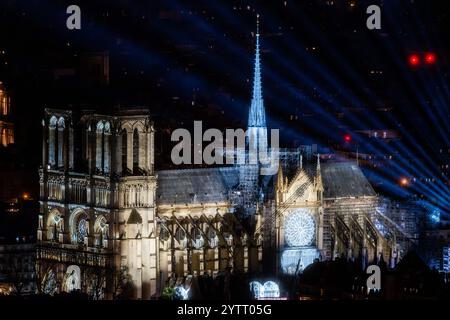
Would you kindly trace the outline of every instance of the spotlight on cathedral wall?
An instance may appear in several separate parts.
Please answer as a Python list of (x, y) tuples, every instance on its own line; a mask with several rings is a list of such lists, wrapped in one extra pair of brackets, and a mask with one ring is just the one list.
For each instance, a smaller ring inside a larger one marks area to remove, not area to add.
[(174, 299), (177, 300), (188, 300), (189, 298), (189, 288), (187, 289), (183, 288), (185, 287), (181, 285), (174, 287)]
[(267, 281), (263, 284), (257, 281), (253, 281), (251, 282), (250, 283), (250, 289), (251, 293), (255, 299), (260, 300), (279, 300), (280, 298), (280, 291), (278, 283), (277, 283), (273, 281)]

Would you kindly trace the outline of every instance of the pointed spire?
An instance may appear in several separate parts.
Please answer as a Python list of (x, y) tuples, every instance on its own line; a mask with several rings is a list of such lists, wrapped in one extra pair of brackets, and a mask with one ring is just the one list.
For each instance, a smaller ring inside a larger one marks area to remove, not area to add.
[(279, 161), (279, 163), (277, 175), (277, 186), (278, 188), (282, 188), (284, 183), (283, 171), (282, 168), (281, 161)]
[(303, 158), (301, 153), (300, 155), (300, 170), (304, 169), (303, 168)]
[(320, 166), (320, 155), (318, 152), (317, 157), (317, 173), (319, 174), (321, 169)]
[(260, 35), (259, 30), (259, 14), (257, 16), (256, 33), (255, 58), (253, 88), (252, 98), (248, 122), (248, 127), (266, 127), (266, 123), (264, 106), (262, 94), (261, 72), (260, 59), (260, 46), (259, 39)]
[(257, 18), (256, 21), (256, 33), (259, 37), (259, 14), (257, 14), (256, 17)]

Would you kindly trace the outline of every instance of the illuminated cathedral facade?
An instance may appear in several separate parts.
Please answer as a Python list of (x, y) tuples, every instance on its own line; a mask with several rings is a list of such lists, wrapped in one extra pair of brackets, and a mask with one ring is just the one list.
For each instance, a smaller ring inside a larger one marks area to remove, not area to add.
[[(197, 169), (155, 170), (154, 124), (148, 110), (121, 110), (109, 116), (87, 111), (79, 115), (65, 110), (46, 109), (43, 124), (42, 166), (40, 170), (40, 211), (38, 227), (37, 268), (41, 292), (49, 294), (79, 290), (97, 298), (112, 299), (120, 291), (122, 282), (127, 278), (132, 289), (132, 299), (149, 299), (161, 296), (168, 279), (178, 279), (207, 273), (214, 276), (223, 271), (261, 275), (297, 275), (315, 261), (342, 257), (359, 260), (364, 264), (379, 258), (394, 264), (399, 257), (400, 249), (395, 226), (391, 226), (377, 210), (378, 197), (357, 164), (353, 162), (324, 163), (317, 153), (282, 149), (277, 172), (274, 176), (259, 176), (258, 166), (235, 165)], [(257, 149), (269, 149), (262, 89), (258, 31), (256, 35), (256, 46), (252, 103), (249, 112), (248, 141), (257, 141)]]

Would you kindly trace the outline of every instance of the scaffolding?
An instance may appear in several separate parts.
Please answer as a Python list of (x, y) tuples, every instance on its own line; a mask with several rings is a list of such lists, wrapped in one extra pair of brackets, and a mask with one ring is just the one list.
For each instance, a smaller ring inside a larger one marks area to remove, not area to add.
[(245, 149), (225, 150), (224, 155), (226, 159), (226, 163), (235, 163), (239, 172), (239, 185), (229, 192), (230, 201), (235, 208), (243, 210), (246, 215), (251, 215), (256, 213), (256, 208), (262, 204), (265, 191), (260, 180), (264, 178), (261, 174), (261, 169), (267, 166), (274, 165), (281, 165), (283, 172), (287, 175), (294, 175), (298, 168), (302, 168), (303, 156), (308, 157), (312, 157), (308, 152), (313, 148), (306, 148), (286, 149), (267, 149), (267, 160), (263, 163), (260, 162), (259, 155), (255, 156)]
[(389, 199), (385, 198), (381, 198), (379, 203), (378, 210), (381, 214), (385, 216), (391, 220), (401, 228), (406, 234), (413, 239), (418, 239), (419, 235), (418, 225), (419, 221), (419, 217), (424, 214), (424, 208), (420, 206), (417, 202), (413, 201), (393, 201)]

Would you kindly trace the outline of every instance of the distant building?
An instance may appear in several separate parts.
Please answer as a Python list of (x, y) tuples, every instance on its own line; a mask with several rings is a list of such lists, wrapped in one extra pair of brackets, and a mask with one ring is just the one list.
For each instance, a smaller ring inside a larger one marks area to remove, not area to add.
[(369, 138), (380, 139), (389, 140), (393, 140), (400, 139), (400, 136), (398, 132), (394, 130), (387, 130), (383, 129), (385, 130), (360, 130), (355, 132), (357, 132), (368, 137)]
[(0, 295), (24, 295), (35, 294), (36, 290), (36, 277), (34, 265), (35, 265), (35, 247), (34, 243), (23, 243), (21, 237), (15, 244), (4, 244), (0, 243)]
[(447, 246), (443, 248), (443, 262), (442, 271), (446, 273), (450, 273), (450, 247), (448, 246)]
[(14, 134), (14, 125), (11, 119), (11, 99), (2, 82), (0, 82), (0, 295), (6, 294), (19, 295), (34, 294), (36, 289), (35, 258), (35, 249), (36, 209), (33, 205), (29, 194), (23, 192), (23, 183), (30, 177), (24, 171), (15, 169), (15, 153), (12, 147), (15, 143)]
[(20, 166), (21, 159), (19, 153), (17, 152), (18, 146), (15, 140), (14, 124), (12, 120), (11, 100), (10, 96), (6, 90), (4, 85), (0, 81), (0, 214), (3, 208), (3, 204), (7, 205), (18, 201), (19, 197), (23, 196), (25, 189), (30, 176), (29, 172), (25, 172)]
[(0, 295), (6, 294), (17, 295), (35, 294), (36, 289), (35, 257), (36, 255), (35, 246), (36, 239), (35, 230), (37, 226), (36, 217), (36, 208), (33, 201), (27, 201), (21, 200), (17, 203), (11, 204), (6, 204), (6, 208), (0, 209)]
[(14, 126), (10, 119), (10, 98), (7, 92), (4, 87), (2, 82), (0, 82), (0, 147), (7, 147), (12, 144), (14, 144)]

